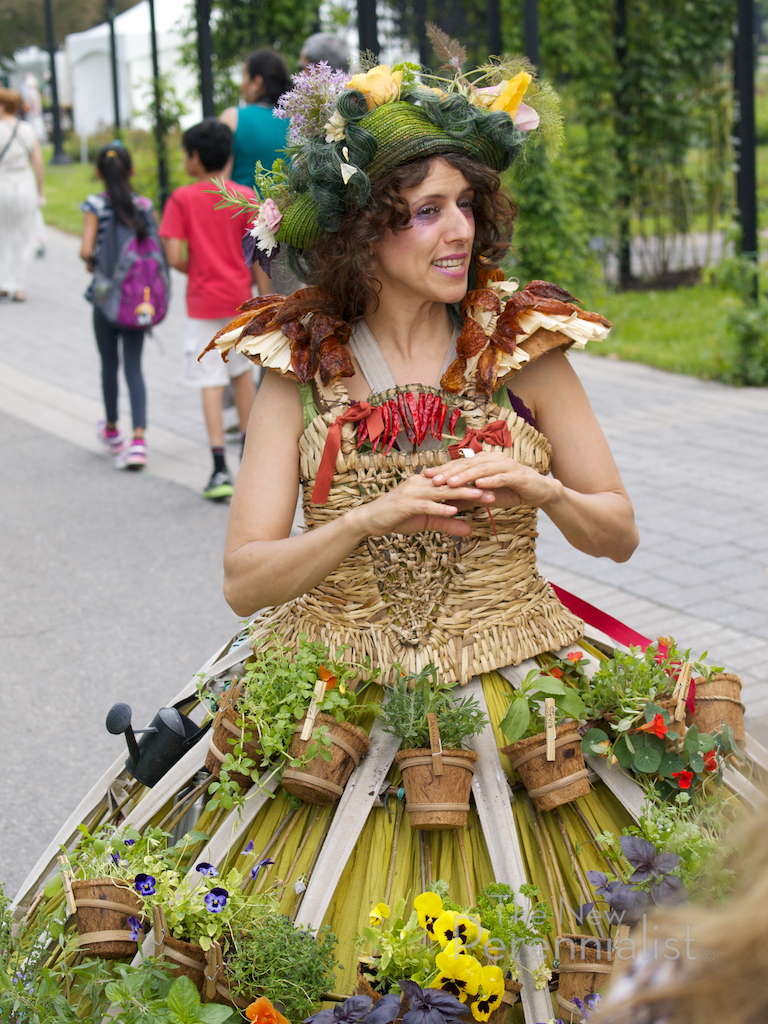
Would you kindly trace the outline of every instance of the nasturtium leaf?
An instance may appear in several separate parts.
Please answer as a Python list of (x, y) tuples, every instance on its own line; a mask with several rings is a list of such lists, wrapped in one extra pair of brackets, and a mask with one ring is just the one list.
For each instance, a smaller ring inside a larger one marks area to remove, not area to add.
[(663, 778), (671, 778), (673, 772), (679, 772), (685, 768), (685, 761), (679, 754), (665, 751), (663, 755), (659, 766), (656, 772)]
[(617, 740), (614, 746), (613, 751), (620, 765), (624, 768), (631, 768), (633, 761), (633, 752), (628, 749), (628, 737), (622, 734)]
[(660, 751), (656, 749), (646, 747), (646, 748), (636, 750), (633, 759), (633, 768), (636, 772), (643, 773), (651, 773), (656, 772), (661, 763), (662, 755)]
[(608, 751), (607, 747), (610, 743), (607, 734), (600, 729), (596, 728), (592, 728), (585, 733), (582, 739), (582, 750), (585, 756), (606, 756)]

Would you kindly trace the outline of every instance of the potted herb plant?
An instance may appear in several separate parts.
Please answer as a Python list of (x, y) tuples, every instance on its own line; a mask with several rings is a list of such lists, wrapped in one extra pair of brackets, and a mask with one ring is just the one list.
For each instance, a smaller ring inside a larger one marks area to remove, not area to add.
[(401, 898), (392, 908), (382, 901), (377, 904), (370, 914), (370, 924), (356, 937), (356, 946), (360, 951), (357, 970), (357, 993), (369, 996), (375, 1001), (389, 993), (401, 993), (400, 979), (407, 978), (423, 982), (434, 968), (434, 958), (438, 947), (430, 934), (430, 944), (425, 945), (424, 925), (415, 906), (422, 897), (417, 897), (410, 913), (406, 916), (407, 901)]
[(138, 939), (144, 927), (142, 901), (134, 886), (135, 875), (141, 868), (145, 857), (165, 848), (167, 835), (158, 828), (146, 828), (143, 835), (131, 826), (121, 830), (106, 825), (90, 834), (84, 825), (79, 825), (80, 838), (77, 846), (70, 852), (64, 850), (62, 881), (75, 917), (81, 948), (90, 955), (106, 959), (128, 958), (136, 955)]
[(297, 926), (287, 916), (270, 911), (241, 922), (236, 931), (234, 942), (225, 955), (226, 983), (229, 993), (237, 1005), (243, 1005), (244, 996), (250, 1002), (257, 996), (268, 995), (270, 999), (290, 1021), (301, 1021), (320, 1004), (322, 994), (333, 989), (334, 970), (337, 966), (335, 958), (336, 936), (327, 925), (316, 935)]
[[(236, 726), (242, 730), (240, 738), (232, 737), (232, 750), (221, 760), (219, 778), (209, 788), (208, 810), (220, 806), (228, 809), (242, 799), (240, 781), (256, 782), (261, 791), (276, 772), (283, 772), (284, 788), (310, 803), (335, 803), (356, 764), (369, 748), (368, 736), (356, 723), (372, 709), (359, 698), (378, 673), (366, 665), (345, 660), (346, 647), (339, 648), (332, 656), (325, 644), (301, 638), (295, 652), (275, 638), (256, 650), (243, 676), (236, 701)], [(267, 766), (272, 770), (261, 776)]]
[[(466, 823), (474, 764), (478, 757), (475, 751), (463, 748), (465, 741), (483, 730), (488, 721), (474, 697), (455, 698), (453, 691), (456, 683), (439, 680), (436, 667), (430, 663), (418, 674), (400, 674), (388, 693), (386, 704), (377, 711), (385, 731), (394, 734), (401, 742), (402, 747), (395, 759), (401, 771), (411, 827), (429, 831), (464, 827)], [(436, 715), (441, 750), (439, 763), (433, 756), (428, 715)], [(442, 809), (431, 809), (430, 804), (453, 805)]]
[(599, 899), (579, 907), (577, 918), (580, 923), (596, 912), (597, 904), (602, 901), (611, 912), (603, 915), (607, 938), (598, 938), (590, 935), (566, 934), (558, 936), (556, 942), (560, 962), (557, 1001), (560, 1008), (574, 1012), (590, 993), (605, 985), (613, 969), (615, 950), (610, 931), (615, 926), (632, 926), (640, 920), (652, 904), (659, 906), (674, 906), (686, 902), (687, 896), (683, 883), (675, 873), (680, 862), (678, 855), (658, 850), (652, 843), (636, 836), (623, 836), (619, 839), (624, 858), (633, 869), (626, 882), (598, 871), (588, 871), (586, 875)]
[[(513, 768), (518, 774), (535, 805), (541, 811), (550, 810), (590, 792), (577, 722), (585, 713), (584, 703), (578, 693), (550, 671), (532, 670), (509, 696), (509, 707), (499, 726), (509, 743), (501, 752), (510, 755)], [(539, 707), (548, 697), (554, 701), (557, 731), (554, 760), (547, 760), (545, 721)]]

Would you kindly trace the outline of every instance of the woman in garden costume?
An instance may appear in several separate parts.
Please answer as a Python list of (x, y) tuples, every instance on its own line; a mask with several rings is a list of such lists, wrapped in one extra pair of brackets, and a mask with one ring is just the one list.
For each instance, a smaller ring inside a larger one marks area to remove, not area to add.
[[(267, 296), (251, 301), (210, 346), (244, 352), (267, 370), (251, 419), (244, 458), (232, 503), (225, 556), (225, 594), (238, 615), (261, 613), (251, 626), (255, 644), (277, 634), (291, 647), (304, 635), (335, 648), (345, 642), (356, 661), (368, 656), (390, 679), (394, 664), (416, 673), (432, 662), (443, 677), (465, 684), (479, 675), (494, 728), (504, 713), (509, 685), (496, 670), (580, 641), (584, 624), (562, 605), (535, 567), (536, 510), (545, 511), (574, 546), (591, 554), (625, 561), (638, 543), (632, 508), (612, 456), (565, 350), (605, 336), (610, 325), (555, 284), (506, 282), (495, 264), (508, 251), (515, 209), (500, 189), (499, 179), (540, 119), (523, 97), (544, 107), (550, 98), (525, 70), (503, 64), (489, 71), (490, 87), (478, 89), (462, 78), (428, 90), (409, 72), (381, 67), (351, 78), (317, 69), (285, 100), (297, 153), (290, 179), (266, 175), (258, 184), (263, 198), (249, 240), (254, 258), (265, 264), (281, 246), (308, 287), (289, 297)], [(350, 991), (354, 958), (352, 938), (384, 893), (393, 841), (392, 821), (372, 811), (328, 905), (326, 917), (340, 937), (341, 989)], [(466, 855), (454, 832), (429, 835), (431, 878), (448, 877), (458, 903), (494, 877), (481, 829), (469, 828)], [(405, 826), (399, 837), (392, 899), (420, 892), (425, 840)], [(625, 825), (627, 817), (606, 791), (599, 789), (582, 803), (596, 831)], [(248, 838), (261, 850), (286, 811), (280, 799), (261, 811)], [(547, 889), (529, 822), (519, 836), (531, 875)], [(274, 872), (313, 866), (315, 837), (302, 849), (297, 835), (298, 865), (285, 852)], [(289, 536), (300, 485), (307, 531)], [(590, 844), (590, 836), (567, 806), (561, 816), (579, 832), (572, 845)], [(562, 896), (575, 907), (581, 900), (570, 876)], [(581, 860), (597, 868), (595, 847), (587, 845)], [(327, 102), (310, 104), (313, 88)]]

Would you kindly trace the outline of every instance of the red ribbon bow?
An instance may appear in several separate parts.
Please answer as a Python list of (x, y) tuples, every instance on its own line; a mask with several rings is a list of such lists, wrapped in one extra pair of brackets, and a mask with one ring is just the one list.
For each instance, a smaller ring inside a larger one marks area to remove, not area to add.
[(337, 456), (341, 446), (342, 428), (345, 423), (358, 422), (369, 417), (369, 434), (373, 440), (383, 429), (383, 422), (380, 411), (374, 408), (367, 402), (356, 402), (344, 413), (338, 416), (329, 429), (311, 500), (313, 504), (324, 505), (328, 498), (335, 469)]
[(507, 423), (501, 419), (488, 423), (484, 428), (477, 430), (472, 428), (468, 429), (463, 439), (455, 444), (447, 447), (452, 459), (461, 458), (461, 449), (470, 448), (476, 455), (482, 452), (482, 442), (492, 445), (511, 447), (513, 442)]

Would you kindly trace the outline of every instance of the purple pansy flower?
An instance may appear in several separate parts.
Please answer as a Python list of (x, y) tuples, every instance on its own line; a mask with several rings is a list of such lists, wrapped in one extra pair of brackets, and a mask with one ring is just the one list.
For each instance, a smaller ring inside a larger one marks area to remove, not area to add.
[(273, 860), (265, 858), (257, 864), (251, 869), (251, 876), (253, 880), (256, 880), (258, 874), (261, 868), (269, 866), (275, 863)]
[(251, 839), (246, 845), (243, 850), (241, 855), (252, 853), (254, 849), (254, 843)]
[(120, 858), (119, 852), (115, 851), (110, 855), (115, 865), (118, 865), (121, 858)]
[(128, 919), (128, 923), (130, 927), (130, 941), (137, 941), (140, 934), (143, 930), (142, 922), (136, 916), (130, 916)]
[(136, 840), (134, 839), (125, 839), (124, 841), (124, 845), (129, 847), (135, 845)]
[(212, 864), (205, 862), (201, 862), (196, 866), (196, 870), (203, 875), (210, 877), (215, 877), (219, 874), (217, 868)]
[(155, 893), (156, 880), (153, 876), (143, 873), (135, 875), (134, 887), (139, 894), (144, 896), (151, 895)]
[(229, 895), (228, 891), (220, 887), (216, 887), (209, 891), (204, 898), (204, 902), (208, 911), (212, 913), (220, 913), (226, 905)]

